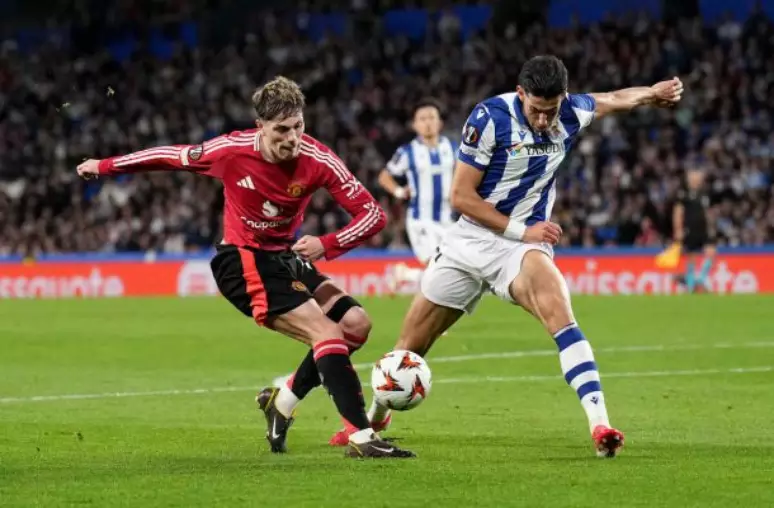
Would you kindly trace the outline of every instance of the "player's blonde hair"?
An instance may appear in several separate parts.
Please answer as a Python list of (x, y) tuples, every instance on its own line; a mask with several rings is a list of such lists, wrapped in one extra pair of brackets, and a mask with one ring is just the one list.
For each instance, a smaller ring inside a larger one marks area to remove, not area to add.
[(252, 103), (258, 119), (265, 121), (270, 121), (275, 120), (280, 121), (286, 118), (300, 113), (303, 109), (305, 105), (305, 97), (299, 85), (294, 81), (282, 76), (278, 76), (257, 89), (252, 96)]

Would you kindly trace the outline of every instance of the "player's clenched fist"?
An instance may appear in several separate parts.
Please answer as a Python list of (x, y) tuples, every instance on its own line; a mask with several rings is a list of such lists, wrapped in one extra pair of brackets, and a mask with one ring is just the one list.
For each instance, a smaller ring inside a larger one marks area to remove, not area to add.
[(89, 159), (78, 165), (77, 170), (78, 175), (83, 178), (89, 180), (87, 179), (97, 178), (99, 175), (99, 160), (95, 159)]
[(553, 245), (557, 244), (562, 234), (562, 229), (558, 224), (546, 221), (544, 222), (540, 222), (526, 228), (523, 238), (523, 242), (528, 243), (549, 243)]
[(310, 261), (315, 261), (323, 257), (326, 252), (321, 240), (317, 237), (309, 235), (306, 235), (301, 238), (292, 246), (292, 250), (306, 259)]

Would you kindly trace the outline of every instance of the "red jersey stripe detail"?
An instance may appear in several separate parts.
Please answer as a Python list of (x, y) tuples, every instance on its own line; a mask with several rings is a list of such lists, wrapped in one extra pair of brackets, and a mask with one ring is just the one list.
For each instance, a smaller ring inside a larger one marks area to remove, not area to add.
[(243, 273), (246, 283), (246, 291), (250, 298), (250, 303), (254, 320), (259, 324), (263, 325), (266, 318), (268, 307), (267, 297), (264, 285), (256, 266), (254, 254), (249, 249), (238, 248), (242, 264)]
[(123, 167), (161, 159), (166, 159), (179, 160), (179, 154), (170, 154), (168, 155), (150, 155), (143, 157), (126, 161), (114, 162), (114, 167)]
[(228, 147), (243, 147), (252, 146), (253, 142), (252, 140), (248, 140), (242, 141), (243, 140), (236, 141), (229, 139), (225, 139), (223, 140), (219, 140), (214, 142), (209, 145), (205, 145), (204, 152), (206, 155), (220, 149)]
[(119, 167), (129, 164), (133, 164), (158, 159), (175, 159), (179, 158), (181, 152), (180, 148), (168, 147), (146, 150), (114, 159), (114, 166)]
[(129, 160), (142, 157), (149, 155), (163, 153), (173, 153), (171, 154), (179, 153), (181, 149), (180, 147), (170, 146), (160, 146), (156, 147), (142, 150), (122, 156), (116, 157), (115, 160), (118, 161)]
[(312, 145), (302, 143), (301, 146), (300, 151), (306, 155), (311, 157), (331, 168), (342, 183), (348, 181), (351, 174), (346, 168), (340, 160), (338, 160), (331, 155), (321, 151)]
[(348, 239), (358, 233), (363, 228), (365, 224), (372, 221), (374, 217), (378, 219), (379, 211), (376, 206), (366, 204), (365, 206), (368, 210), (367, 214), (363, 216), (361, 220), (346, 228), (337, 234), (337, 238), (340, 242)]
[(336, 237), (339, 242), (342, 246), (355, 240), (366, 233), (380, 221), (381, 215), (380, 211), (377, 207), (372, 206), (367, 214), (359, 221), (350, 227), (337, 234)]
[(301, 146), (301, 150), (308, 155), (313, 157), (319, 161), (323, 162), (336, 172), (337, 175), (342, 182), (346, 181), (350, 173), (342, 161), (334, 154), (330, 152), (324, 152), (318, 147), (312, 144), (302, 142)]

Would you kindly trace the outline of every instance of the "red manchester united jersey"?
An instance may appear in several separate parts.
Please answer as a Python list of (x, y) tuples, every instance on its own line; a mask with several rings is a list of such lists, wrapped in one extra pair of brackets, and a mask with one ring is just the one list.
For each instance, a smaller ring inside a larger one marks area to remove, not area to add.
[(263, 158), (260, 151), (260, 131), (253, 129), (220, 136), (199, 145), (160, 146), (126, 155), (104, 159), (99, 164), (100, 173), (109, 175), (157, 170), (187, 170), (220, 179), (223, 183), (225, 201), (224, 208), (224, 243), (268, 250), (286, 249), (294, 240), (296, 232), (302, 223), (306, 207), (316, 189), (325, 188), (352, 217), (350, 223), (340, 231), (322, 236), (326, 259), (332, 259), (356, 247), (380, 231), (387, 224), (384, 212), (372, 196), (350, 172), (342, 161), (327, 147), (310, 136), (303, 135), (299, 157), (288, 162), (270, 163)]

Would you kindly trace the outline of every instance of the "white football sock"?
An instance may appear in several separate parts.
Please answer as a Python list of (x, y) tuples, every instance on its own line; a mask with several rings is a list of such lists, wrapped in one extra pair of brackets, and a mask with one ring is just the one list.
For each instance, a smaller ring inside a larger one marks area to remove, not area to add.
[(359, 444), (366, 443), (375, 439), (375, 432), (370, 428), (366, 428), (368, 429), (363, 429), (353, 433), (354, 434), (350, 434), (349, 439), (352, 443)]
[(559, 348), (559, 355), (561, 367), (566, 381), (577, 393), (588, 420), (591, 432), (598, 425), (609, 427), (610, 425), (599, 375), (591, 346), (575, 323), (573, 323), (555, 333), (554, 338)]
[(283, 383), (279, 388), (279, 391), (274, 402), (276, 407), (281, 414), (287, 418), (291, 417), (294, 410), (300, 401), (300, 400), (287, 385), (287, 383)]
[(384, 406), (379, 405), (374, 398), (367, 414), (368, 418), (371, 423), (383, 422), (390, 414), (390, 409)]

